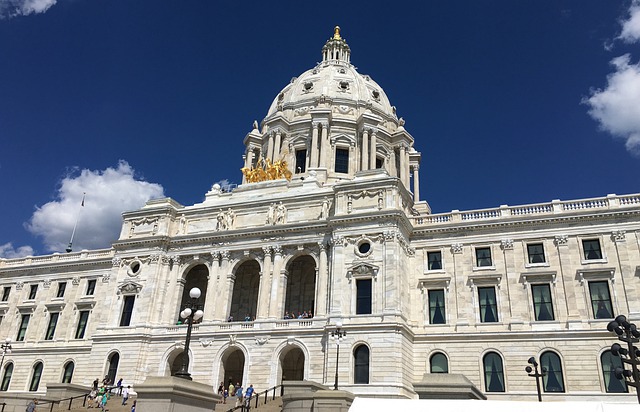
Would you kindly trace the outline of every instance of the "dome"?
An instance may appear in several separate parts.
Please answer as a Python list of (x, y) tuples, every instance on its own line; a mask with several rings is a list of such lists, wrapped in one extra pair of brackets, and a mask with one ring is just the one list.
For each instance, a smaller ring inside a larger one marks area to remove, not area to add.
[(279, 111), (298, 110), (315, 107), (316, 103), (325, 99), (331, 101), (334, 105), (360, 109), (369, 109), (374, 113), (386, 118), (392, 118), (396, 119), (395, 108), (391, 106), (388, 98), (382, 89), (370, 76), (360, 74), (350, 62), (350, 50), (345, 40), (340, 36), (339, 27), (336, 27), (333, 37), (328, 40), (322, 50), (323, 60), (315, 67), (302, 73), (299, 77), (295, 78), (276, 96), (271, 105), (265, 120), (267, 120)]

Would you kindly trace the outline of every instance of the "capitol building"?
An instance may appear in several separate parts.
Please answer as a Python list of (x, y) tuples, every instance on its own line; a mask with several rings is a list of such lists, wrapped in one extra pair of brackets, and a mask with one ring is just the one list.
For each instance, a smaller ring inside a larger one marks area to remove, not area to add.
[[(609, 350), (616, 337), (605, 328), (618, 313), (640, 321), (640, 193), (463, 211), (434, 214), (419, 192), (421, 153), (414, 148), (414, 137), (379, 83), (351, 65), (351, 49), (337, 28), (321, 49), (321, 62), (290, 81), (273, 99), (264, 118), (244, 136), (242, 184), (232, 189), (214, 185), (201, 203), (185, 206), (170, 198), (151, 200), (141, 209), (124, 213), (120, 238), (107, 249), (0, 260), (0, 338), (10, 337), (12, 348), (0, 368), (0, 391), (45, 393), (48, 384), (68, 382), (87, 386), (106, 375), (134, 386), (151, 376), (168, 376), (181, 369), (186, 330), (179, 312), (194, 305), (188, 292), (196, 286), (203, 292), (195, 305), (205, 313), (193, 329), (189, 351), (189, 371), (194, 380), (216, 388), (222, 380), (252, 384), (259, 392), (288, 380), (308, 380), (332, 387), (337, 369), (340, 388), (362, 397), (419, 398), (418, 384), (433, 374), (463, 374), (487, 399), (536, 400), (536, 383), (524, 370), (533, 355), (548, 372), (541, 382), (545, 400), (589, 400), (635, 402), (635, 389), (615, 377), (613, 369), (622, 363)], [(341, 322), (345, 335), (338, 355), (332, 333)]]

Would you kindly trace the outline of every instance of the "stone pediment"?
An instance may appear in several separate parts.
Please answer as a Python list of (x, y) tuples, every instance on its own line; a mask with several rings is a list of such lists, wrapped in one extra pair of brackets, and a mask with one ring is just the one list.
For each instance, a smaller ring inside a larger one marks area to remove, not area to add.
[(132, 295), (137, 294), (141, 291), (142, 287), (142, 285), (136, 282), (129, 281), (123, 283), (118, 286), (118, 289), (117, 294), (122, 295)]
[(352, 266), (347, 269), (347, 277), (350, 283), (353, 278), (376, 278), (379, 270), (378, 266), (363, 262)]

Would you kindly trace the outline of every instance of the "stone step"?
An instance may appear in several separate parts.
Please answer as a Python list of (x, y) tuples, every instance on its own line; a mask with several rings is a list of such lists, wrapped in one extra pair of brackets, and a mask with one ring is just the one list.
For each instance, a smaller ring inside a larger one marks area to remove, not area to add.
[[(255, 403), (252, 403), (250, 410), (258, 412), (282, 412), (282, 402), (280, 398), (273, 400), (269, 398), (266, 404), (261, 398), (256, 409)], [(54, 407), (53, 411), (90, 412), (98, 412), (102, 410), (99, 407), (95, 408), (82, 407), (82, 399), (73, 400), (71, 409), (69, 409), (69, 402), (67, 401), (60, 404)], [(108, 402), (106, 408), (110, 412), (130, 412), (133, 401), (136, 398), (130, 398), (125, 406), (121, 405), (122, 399), (118, 397), (112, 397)], [(235, 407), (235, 402), (228, 401), (226, 404), (221, 403), (216, 406), (215, 411), (218, 412), (227, 412)], [(37, 409), (45, 411), (50, 410), (50, 405), (42, 405)]]

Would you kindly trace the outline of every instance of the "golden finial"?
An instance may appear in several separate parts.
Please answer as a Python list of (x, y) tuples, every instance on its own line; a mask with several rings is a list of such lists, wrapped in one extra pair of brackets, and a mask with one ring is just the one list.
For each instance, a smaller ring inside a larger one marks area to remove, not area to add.
[(333, 39), (339, 40), (341, 39), (340, 32), (340, 28), (339, 26), (335, 26), (334, 30), (334, 34)]

